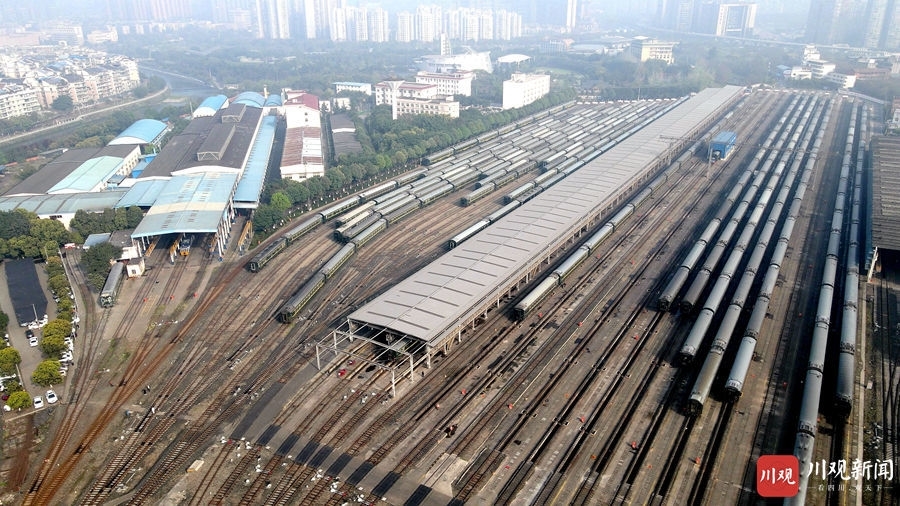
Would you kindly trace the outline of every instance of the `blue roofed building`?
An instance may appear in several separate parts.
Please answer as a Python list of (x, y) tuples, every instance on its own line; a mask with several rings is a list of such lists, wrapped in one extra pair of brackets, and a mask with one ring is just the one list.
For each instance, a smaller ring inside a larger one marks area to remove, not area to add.
[(257, 209), (268, 167), (270, 163), (272, 147), (274, 142), (277, 120), (276, 116), (264, 116), (254, 143), (250, 151), (246, 166), (237, 186), (234, 198), (234, 208)]
[(266, 99), (261, 93), (248, 91), (240, 93), (232, 102), (232, 104), (241, 104), (259, 108), (264, 107)]
[(244, 92), (230, 101), (223, 95), (206, 99), (185, 129), (167, 141), (159, 152), (142, 159), (140, 145), (157, 145), (168, 131), (166, 123), (154, 120), (138, 120), (106, 147), (67, 151), (13, 189), (15, 194), (0, 197), (0, 210), (25, 209), (36, 212), (39, 216), (59, 219), (68, 225), (76, 210), (99, 211), (111, 208), (141, 207), (146, 215), (130, 236), (142, 252), (159, 236), (171, 234), (190, 235), (191, 242), (209, 245), (211, 253), (223, 255), (238, 209), (247, 214), (256, 209), (269, 166), (278, 120), (280, 96), (267, 101), (259, 92)]
[(194, 110), (192, 116), (193, 118), (213, 116), (219, 110), (228, 105), (226, 95), (216, 95), (207, 98)]
[(164, 122), (152, 119), (140, 119), (130, 126), (124, 131), (107, 144), (110, 145), (152, 145), (158, 148), (164, 136), (169, 130), (169, 126)]
[(146, 241), (153, 237), (176, 233), (191, 234), (215, 234), (216, 249), (220, 256), (224, 251), (230, 231), (231, 220), (234, 216), (232, 201), (237, 184), (238, 177), (237, 173), (204, 172), (174, 176), (168, 180), (158, 195), (154, 203), (130, 237)]

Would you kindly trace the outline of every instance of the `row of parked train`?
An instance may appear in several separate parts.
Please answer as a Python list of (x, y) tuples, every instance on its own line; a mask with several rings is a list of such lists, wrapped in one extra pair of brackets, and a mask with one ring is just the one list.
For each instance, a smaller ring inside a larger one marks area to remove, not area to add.
[[(784, 129), (773, 129), (779, 136), (766, 146), (775, 146), (757, 172), (757, 178), (745, 193), (747, 205), (739, 205), (738, 209), (755, 205), (744, 223), (740, 237), (734, 245), (701, 311), (681, 349), (680, 356), (685, 363), (693, 361), (707, 335), (711, 332), (712, 322), (726, 291), (735, 279), (739, 282), (718, 328), (691, 392), (688, 407), (689, 411), (699, 414), (709, 396), (713, 384), (745, 306), (751, 300), (751, 291), (779, 222), (782, 232), (770, 257), (766, 276), (758, 292), (757, 302), (763, 309), (754, 308), (758, 313), (746, 330), (754, 341), (758, 335), (766, 314), (767, 301), (775, 287), (780, 267), (796, 218), (791, 212), (798, 212), (806, 184), (803, 179), (806, 159), (802, 156), (790, 157), (793, 152), (817, 151), (825, 131), (818, 127), (827, 120), (831, 110), (823, 101), (806, 96), (792, 111)], [(741, 393), (730, 389), (742, 387), (753, 352), (746, 350), (738, 353), (725, 388), (731, 397), (736, 398)], [(766, 150), (760, 149), (755, 162), (749, 168), (756, 167)], [(743, 274), (738, 278), (736, 270), (738, 264), (745, 264)], [(750, 241), (760, 224), (763, 228), (754, 241)], [(748, 251), (752, 252), (748, 261), (744, 258)], [(792, 201), (790, 195), (793, 190), (797, 187)], [(776, 200), (770, 205), (769, 199), (774, 196)], [(765, 303), (758, 299), (765, 296)]]
[[(604, 242), (611, 236), (613, 232), (659, 189), (682, 165), (690, 160), (694, 151), (693, 148), (680, 156), (627, 203), (620, 208), (618, 212), (583, 243), (572, 253), (567, 256), (550, 274), (519, 301), (514, 307), (514, 316), (521, 321), (557, 287), (563, 285), (567, 277)], [(587, 162), (582, 162), (572, 168), (576, 169)], [(565, 172), (560, 173), (564, 178)]]
[(258, 272), (293, 242), (314, 229), (319, 225), (336, 217), (355, 207), (392, 190), (424, 176), (425, 171), (420, 170), (405, 174), (397, 178), (365, 191), (316, 213), (290, 229), (256, 254), (251, 259), (247, 264), (247, 268), (252, 272)]
[[(835, 196), (834, 208), (819, 293), (819, 297), (812, 336), (794, 450), (802, 470), (813, 466), (815, 436), (818, 431), (818, 416), (824, 377), (825, 363), (831, 323), (833, 296), (838, 279), (838, 266), (842, 248), (842, 242), (846, 241), (845, 258), (845, 287), (841, 315), (842, 319), (835, 400), (838, 413), (844, 416), (849, 415), (854, 394), (855, 376), (855, 353), (857, 334), (857, 309), (859, 274), (859, 225), (861, 194), (859, 190), (865, 157), (865, 140), (867, 133), (868, 113), (863, 109), (861, 115), (854, 106), (842, 161), (838, 190)], [(809, 473), (801, 473), (798, 494), (789, 500), (791, 504), (804, 505), (809, 479)], [(845, 232), (845, 211), (852, 177), (854, 187), (849, 228), (849, 238)], [(854, 145), (857, 140), (856, 122), (862, 116), (859, 138), (857, 160), (853, 161)]]
[[(256, 272), (299, 237), (324, 222), (333, 218), (336, 224), (335, 237), (346, 244), (279, 309), (276, 318), (285, 323), (295, 320), (303, 308), (345, 262), (375, 235), (403, 217), (443, 196), (474, 182), (476, 186), (496, 188), (500, 173), (506, 175), (513, 169), (527, 167), (548, 167), (547, 161), (564, 166), (547, 168), (546, 176), (537, 183), (546, 187), (575, 170), (581, 165), (576, 157), (586, 152), (584, 148), (573, 149), (571, 140), (577, 137), (576, 143), (589, 143), (614, 134), (620, 139), (652, 121), (673, 105), (661, 103), (647, 116), (640, 116), (648, 106), (644, 104), (625, 104), (626, 115), (634, 124), (625, 123), (624, 115), (613, 115), (597, 120), (601, 110), (583, 110), (574, 124), (549, 115), (560, 112), (573, 104), (568, 104), (534, 115), (527, 123), (533, 127), (526, 132), (519, 132), (509, 126), (485, 134), (453, 148), (449, 152), (422, 161), (428, 168), (378, 186), (329, 207), (290, 230), (283, 239), (271, 244), (255, 256), (248, 264), (249, 270)], [(494, 221), (526, 199), (511, 203), (489, 217)], [(609, 141), (600, 146), (593, 145), (589, 150), (595, 157), (614, 143)], [(557, 152), (550, 152), (551, 142), (561, 140), (566, 144)], [(552, 127), (562, 124), (562, 133)], [(623, 131), (615, 132), (616, 125)]]

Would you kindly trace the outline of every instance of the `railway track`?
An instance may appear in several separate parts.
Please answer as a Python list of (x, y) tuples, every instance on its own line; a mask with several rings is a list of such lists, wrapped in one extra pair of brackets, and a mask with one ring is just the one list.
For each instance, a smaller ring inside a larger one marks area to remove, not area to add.
[[(88, 392), (95, 390), (100, 381), (99, 374), (94, 374), (97, 353), (106, 330), (108, 320), (101, 318), (95, 324), (92, 320), (96, 314), (93, 309), (89, 314), (81, 337), (89, 341), (88, 346), (83, 350), (84, 358), (80, 363), (73, 399), (68, 405), (63, 421), (33, 482), (23, 500), (23, 504), (43, 504), (51, 498), (62, 485), (71, 470), (56, 466), (74, 433), (78, 422), (88, 403), (88, 399), (80, 397)], [(133, 364), (143, 363), (155, 343), (150, 342), (133, 357), (117, 386), (122, 387), (137, 376), (139, 368)], [(74, 468), (74, 464), (83, 451), (98, 435), (105, 425), (91, 426), (72, 453), (77, 457), (64, 460), (67, 467)], [(134, 305), (147, 299), (162, 269), (154, 269), (151, 283), (145, 283), (132, 300)], [(117, 410), (127, 397), (124, 393), (124, 389), (115, 388), (107, 401), (107, 423), (111, 416), (111, 406), (115, 405)], [(113, 339), (118, 339), (130, 332), (135, 320), (131, 319), (123, 319), (112, 333)], [(170, 282), (166, 284), (167, 289), (157, 298), (157, 304), (161, 304), (174, 284)], [(84, 300), (92, 300), (91, 292), (84, 286), (82, 294)], [(143, 342), (148, 339), (152, 331), (144, 331)], [(78, 268), (70, 264), (71, 271), (77, 272)], [(182, 270), (174, 278), (176, 284)], [(92, 324), (97, 326), (93, 329), (87, 328)], [(109, 385), (117, 387), (111, 380)]]
[(403, 431), (399, 431), (397, 432), (401, 432)]
[[(428, 435), (425, 440), (416, 445), (414, 450), (400, 459), (400, 463), (392, 470), (393, 474), (401, 474), (414, 464), (420, 461), (442, 435), (440, 428), (456, 427), (452, 420), (461, 418), (461, 410), (465, 407), (464, 403), (451, 409)], [(461, 490), (463, 496), (457, 495), (456, 500), (464, 500), (466, 495), (479, 488), (479, 481), (486, 473), (488, 468), (502, 459), (502, 452), (490, 452), (484, 459), (480, 459), (478, 467), (469, 476)], [(473, 441), (481, 442), (484, 438), (484, 431), (492, 431), (497, 423), (483, 422), (476, 425), (487, 428), (482, 431), (474, 430), (465, 432), (466, 434), (455, 447), (451, 447), (447, 452), (466, 456)], [(377, 465), (403, 437), (395, 436), (373, 454), (367, 461), (372, 465)], [(493, 408), (488, 411), (501, 418), (506, 410), (506, 403), (501, 399), (522, 397), (513, 393), (497, 394)], [(518, 349), (506, 354), (506, 360), (492, 368), (496, 370), (503, 370), (515, 361), (521, 359), (522, 350)], [(465, 390), (477, 394), (486, 391), (494, 380), (490, 379), (481, 384), (477, 384)], [(451, 382), (451, 386), (438, 393), (435, 398), (423, 405), (427, 407), (431, 405), (431, 401), (446, 396), (446, 392), (458, 391), (458, 382)], [(423, 414), (420, 412), (410, 418), (410, 428), (419, 423)], [(553, 350), (558, 348), (562, 343), (550, 343), (541, 347), (541, 350)], [(510, 337), (507, 329), (503, 334), (494, 338), (492, 342), (497, 343)], [(528, 364), (534, 364), (536, 368), (547, 361), (531, 357)], [(512, 379), (508, 382), (513, 385), (530, 384), (529, 380)], [(400, 429), (393, 434), (406, 434), (407, 429)], [(635, 280), (640, 279), (640, 273), (630, 275)], [(568, 364), (573, 360), (571, 356), (564, 361)], [(528, 372), (524, 372), (521, 377), (529, 377)], [(586, 347), (587, 340), (581, 347)], [(605, 294), (597, 299), (605, 298)], [(360, 446), (357, 442), (353, 447)], [(563, 374), (555, 376), (561, 378)], [(576, 288), (573, 293), (579, 292)], [(563, 301), (560, 306), (566, 305)]]
[[(205, 357), (214, 365), (205, 369), (198, 367), (197, 372), (214, 372), (203, 381), (193, 383), (181, 381), (170, 390), (166, 387), (154, 387), (154, 394), (165, 391), (170, 400), (158, 405), (165, 408), (166, 412), (187, 414), (190, 410), (172, 406), (179, 401), (188, 404), (193, 399), (214, 397), (209, 403), (211, 411), (204, 411), (198, 419), (207, 420), (203, 423), (192, 424), (175, 437), (172, 447), (156, 464), (154, 468), (163, 467), (178, 468), (200, 449), (202, 445), (211, 440), (216, 432), (239, 412), (244, 411), (249, 402), (243, 402), (269, 387), (273, 381), (289, 381), (309, 357), (300, 346), (307, 335), (312, 335), (346, 313), (354, 301), (346, 296), (349, 291), (366, 291), (361, 297), (367, 297), (389, 283), (390, 277), (371, 270), (354, 269), (352, 274), (336, 279), (330, 293), (320, 296), (325, 301), (316, 310), (310, 311), (308, 319), (288, 327), (274, 325), (266, 318), (234, 321), (235, 326), (246, 325), (254, 329), (249, 336), (227, 330), (224, 325), (217, 327), (208, 322), (244, 312), (272, 313), (290, 287), (275, 294), (269, 294), (269, 288), (277, 277), (261, 277), (269, 272), (283, 275), (298, 265), (309, 266), (316, 260), (305, 260), (300, 262), (287, 262), (258, 273), (255, 282), (245, 284), (240, 288), (245, 295), (241, 302), (233, 301), (222, 309), (199, 318), (190, 332), (184, 330), (175, 337), (180, 348), (186, 351), (199, 344), (196, 337), (202, 333), (210, 336), (205, 346), (211, 348), (227, 343), (229, 339), (241, 341), (223, 346), (228, 352)], [(345, 413), (364, 414), (359, 420), (384, 417), (384, 423), (388, 425), (403, 417), (418, 416), (413, 406), (421, 406), (422, 419), (434, 424), (434, 430), (428, 430), (428, 437), (415, 450), (400, 457), (404, 471), (413, 472), (414, 467), (428, 460), (435, 448), (442, 447), (441, 440), (462, 441), (462, 438), (446, 438), (443, 429), (447, 426), (444, 419), (437, 419), (433, 405), (438, 402), (442, 403), (441, 415), (458, 400), (460, 386), (466, 386), (469, 393), (466, 397), (473, 397), (478, 388), (470, 389), (467, 376), (479, 374), (468, 369), (461, 369), (444, 388), (439, 385), (440, 381), (436, 379), (432, 390), (424, 391), (432, 375), (416, 382), (415, 388), (403, 398), (415, 399), (416, 403), (387, 415), (391, 408), (402, 403), (396, 401), (385, 408), (378, 402), (372, 402), (363, 409), (356, 409), (360, 404), (350, 403)], [(335, 501), (339, 495), (333, 491), (332, 481), (321, 477), (308, 492), (297, 486), (309, 483), (311, 466), (301, 466), (291, 459), (280, 456), (269, 460), (259, 479), (252, 481), (251, 489), (256, 488), (252, 501), (260, 500), (266, 489), (265, 500), (272, 504), (297, 501), (319, 504), (328, 500)], [(236, 485), (262, 454), (262, 448), (252, 443), (234, 466), (224, 457), (228, 443), (224, 443), (215, 455), (212, 466), (218, 470), (208, 476), (225, 476), (225, 482), (218, 487), (213, 496), (213, 503), (224, 503), (235, 490)], [(370, 443), (384, 440), (385, 425), (339, 422), (348, 428), (346, 432), (333, 427), (322, 436), (324, 441), (344, 442), (352, 441), (347, 450), (347, 455), (365, 455)], [(502, 452), (478, 452), (475, 441), (452, 448), (470, 456), (480, 455), (463, 482), (463, 487), (470, 487), (471, 478), (471, 490), (477, 490), (483, 480), (503, 457)], [(442, 216), (436, 211), (428, 216), (428, 226), (399, 224), (392, 229), (400, 235), (409, 233), (407, 226), (421, 230), (447, 230), (450, 223), (458, 223), (458, 217), (448, 218), (447, 207)], [(502, 351), (512, 360), (498, 363), (499, 371), (521, 369), (521, 364), (514, 361), (537, 360), (528, 346), (518, 352), (513, 348), (505, 350), (499, 345), (489, 353)], [(504, 318), (495, 311), (490, 313), (480, 329), (481, 338), (488, 339), (489, 328), (506, 326), (497, 337), (504, 336), (512, 340), (518, 339), (516, 327), (500, 323)], [(146, 478), (140, 488), (148, 490), (141, 500), (147, 500), (171, 479), (171, 474), (166, 475), (154, 470), (153, 475), (159, 478)], [(371, 249), (373, 257), (384, 257), (378, 261), (387, 264), (388, 258), (403, 257), (399, 244), (393, 247)], [(314, 430), (323, 430), (328, 425), (334, 423), (331, 417), (311, 418), (311, 422), (301, 427), (301, 433), (307, 434)], [(472, 417), (478, 410), (478, 405), (469, 398), (452, 421), (454, 425), (461, 417)], [(422, 262), (427, 261), (428, 256), (439, 253), (443, 239), (428, 237)], [(397, 444), (404, 439), (400, 437), (393, 447), (382, 441), (377, 450), (384, 449), (376, 459), (380, 465), (387, 456), (396, 452)], [(210, 494), (214, 487), (206, 486), (190, 499), (195, 503), (206, 502), (202, 497)], [(160, 426), (158, 441), (163, 441), (172, 430), (148, 421), (147, 428)], [(257, 304), (252, 297), (254, 289), (261, 290), (269, 296), (265, 302)], [(294, 409), (302, 409), (303, 404), (297, 401), (286, 408), (284, 417), (277, 420), (287, 420)], [(486, 384), (490, 393), (499, 388), (502, 378), (496, 376)], [(554, 310), (549, 310), (546, 322), (556, 325), (555, 319), (576, 318), (578, 313), (563, 317), (550, 315)], [(354, 490), (346, 480), (337, 489), (340, 493), (349, 494)], [(235, 391), (242, 401), (227, 403), (222, 397), (231, 396)], [(196, 390), (204, 394), (197, 397), (187, 397), (182, 393), (186, 390)], [(317, 246), (301, 246), (298, 250), (314, 248), (318, 251), (325, 251), (326, 246), (318, 246), (320, 241), (314, 241)], [(336, 387), (325, 390), (326, 394), (346, 387), (346, 382), (336, 382)], [(451, 355), (440, 359), (443, 366), (450, 366), (455, 358)], [(549, 480), (542, 494), (553, 494), (554, 486)], [(215, 366), (229, 371), (222, 374), (215, 373)], [(473, 335), (466, 347), (477, 346)], [(662, 367), (658, 361), (650, 365), (654, 368)], [(139, 380), (135, 379), (125, 383), (123, 387)], [(412, 269), (411, 262), (402, 267)], [(325, 370), (333, 372), (335, 364)], [(464, 436), (470, 432), (463, 430), (459, 432)], [(522, 341), (529, 342), (529, 337), (522, 337)], [(216, 394), (217, 389), (223, 391), (223, 395)], [(571, 413), (572, 407), (563, 407)], [(273, 478), (283, 475), (280, 481)], [(587, 328), (581, 328), (581, 332), (586, 333)], [(364, 248), (360, 257), (367, 253)], [(239, 283), (233, 279), (229, 284)], [(370, 386), (365, 391), (374, 391)], [(199, 441), (195, 446), (191, 441)], [(143, 459), (151, 458), (146, 454)], [(285, 349), (284, 343), (290, 343)], [(294, 254), (298, 257), (306, 255)]]

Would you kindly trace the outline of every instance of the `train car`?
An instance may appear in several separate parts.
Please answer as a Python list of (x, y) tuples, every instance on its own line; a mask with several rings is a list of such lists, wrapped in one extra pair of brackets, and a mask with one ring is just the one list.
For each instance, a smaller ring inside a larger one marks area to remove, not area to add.
[(397, 187), (399, 187), (417, 180), (427, 175), (428, 171), (427, 169), (423, 169), (416, 171), (412, 172), (398, 176), (395, 180), (397, 183)]
[(110, 308), (115, 305), (120, 287), (125, 275), (125, 265), (120, 262), (116, 262), (112, 267), (107, 277), (106, 281), (100, 294), (99, 302), (101, 307), (106, 308)]
[(286, 240), (282, 237), (273, 242), (268, 245), (255, 255), (251, 259), (247, 264), (248, 271), (255, 273), (258, 272), (266, 265), (286, 248), (288, 244)]
[(376, 197), (393, 190), (398, 187), (398, 183), (395, 179), (368, 189), (359, 194), (359, 198), (364, 201), (368, 201)]
[(458, 189), (465, 185), (474, 181), (479, 177), (479, 173), (474, 169), (470, 168), (465, 171), (459, 173), (447, 178), (447, 181), (453, 185), (454, 189)]
[(346, 244), (324, 264), (320, 271), (325, 277), (326, 280), (330, 279), (335, 273), (355, 252), (357, 245), (352, 242)]
[(325, 222), (327, 221), (350, 209), (351, 209), (361, 204), (361, 199), (358, 195), (339, 202), (319, 212)]
[(376, 203), (372, 201), (368, 201), (358, 207), (357, 208), (347, 212), (342, 215), (335, 218), (335, 226), (338, 227), (342, 226), (358, 217), (358, 216), (367, 214)]
[(461, 198), (461, 204), (464, 206), (468, 206), (481, 199), (488, 195), (496, 189), (495, 183), (490, 182), (485, 185), (480, 187)]
[(464, 141), (453, 146), (453, 154), (457, 155), (464, 151), (473, 147), (477, 145), (478, 141), (475, 137), (466, 141)]
[(391, 224), (396, 222), (411, 213), (420, 208), (422, 204), (419, 199), (414, 199), (414, 200), (390, 212), (385, 214), (386, 221)]
[(367, 218), (372, 215), (371, 211), (359, 214), (351, 220), (347, 222), (342, 226), (335, 229), (335, 238), (340, 241), (344, 241), (348, 240), (346, 235), (347, 231), (351, 229), (359, 223)]
[(358, 249), (361, 247), (378, 234), (386, 229), (388, 223), (386, 219), (382, 218), (372, 223), (354, 237), (351, 239)]
[(709, 149), (709, 159), (714, 162), (718, 160), (727, 160), (737, 141), (737, 135), (735, 132), (723, 131), (717, 134), (715, 138), (711, 141)]
[(413, 195), (406, 195), (406, 196), (397, 200), (393, 201), (389, 204), (382, 206), (377, 207), (375, 210), (383, 216), (385, 216), (393, 212), (411, 202), (416, 200)]
[(514, 306), (514, 315), (516, 320), (522, 321), (528, 313), (548, 296), (557, 285), (558, 281), (555, 277), (549, 276), (542, 281), (522, 299)]
[(313, 230), (313, 229), (324, 221), (320, 213), (310, 217), (286, 232), (284, 236), (288, 245), (294, 242), (300, 237)]
[(535, 188), (535, 182), (528, 182), (521, 186), (520, 186), (504, 196), (504, 203), (509, 203), (517, 199), (528, 192)]
[(512, 202), (508, 203), (493, 213), (490, 214), (486, 219), (491, 223), (495, 222), (510, 212), (514, 209), (521, 205), (521, 201), (513, 200)]
[(177, 253), (181, 256), (189, 256), (190, 252), (193, 242), (194, 238), (192, 234), (185, 234), (179, 239), (177, 247)]
[(300, 290), (285, 303), (278, 312), (276, 317), (279, 322), (286, 324), (293, 322), (297, 317), (303, 308), (322, 287), (325, 283), (325, 275), (318, 271), (313, 277), (302, 286)]
[(448, 242), (448, 249), (452, 249), (460, 244), (478, 232), (489, 226), (491, 222), (487, 219), (483, 219), (464, 230), (452, 238)]
[(341, 231), (341, 236), (339, 240), (346, 242), (350, 241), (368, 227), (383, 217), (379, 212), (375, 212), (375, 213), (368, 215), (360, 222)]
[(454, 186), (449, 183), (445, 183), (445, 184), (434, 189), (429, 192), (417, 197), (423, 207), (429, 204), (435, 200), (445, 195), (446, 195), (454, 190)]
[(448, 157), (454, 154), (454, 148), (450, 147), (425, 156), (421, 160), (421, 165), (427, 166), (431, 165)]

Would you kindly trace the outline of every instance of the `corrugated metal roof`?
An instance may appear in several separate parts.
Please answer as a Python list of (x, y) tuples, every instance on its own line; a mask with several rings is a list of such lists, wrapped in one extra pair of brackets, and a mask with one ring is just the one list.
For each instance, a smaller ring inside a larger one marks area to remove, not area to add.
[(247, 164), (237, 186), (234, 197), (235, 207), (250, 208), (256, 208), (265, 181), (266, 173), (274, 140), (277, 120), (276, 116), (264, 116), (254, 144), (251, 149)]
[(873, 153), (872, 212), (871, 222), (873, 246), (882, 249), (900, 251), (900, 193), (898, 189), (900, 185), (900, 138), (887, 136), (875, 136), (870, 144)]
[(688, 100), (647, 127), (641, 130), (486, 229), (444, 255), (351, 314), (349, 320), (424, 340), (433, 346), (471, 320), (485, 304), (497, 299), (508, 286), (516, 282), (528, 268), (539, 262), (575, 232), (587, 218), (609, 207), (622, 190), (642, 175), (668, 147), (669, 143), (660, 136), (689, 137), (723, 105), (742, 93), (742, 87), (730, 86), (725, 88), (707, 89)]
[(265, 99), (261, 93), (250, 91), (240, 93), (233, 101), (232, 104), (241, 104), (250, 106), (258, 108), (262, 108), (265, 103)]
[(119, 146), (106, 146), (99, 148), (86, 148), (70, 149), (45, 165), (37, 172), (30, 176), (10, 190), (6, 195), (29, 194), (37, 194), (46, 193), (80, 166), (93, 158), (105, 156), (124, 158), (138, 147), (130, 145), (121, 145)]
[(149, 144), (156, 140), (167, 130), (168, 126), (163, 122), (153, 119), (142, 119), (135, 122), (115, 138), (107, 144), (111, 145), (132, 144)]
[[(222, 123), (222, 119), (230, 109), (221, 109), (212, 117), (201, 117), (193, 119), (182, 133), (172, 138), (142, 173), (140, 178), (167, 176), (198, 167), (222, 167), (241, 170), (247, 158), (251, 143), (255, 136), (261, 119), (262, 110), (254, 107), (245, 107), (238, 123)], [(198, 153), (204, 149), (208, 149), (210, 145), (205, 144), (208, 138), (210, 143), (225, 150), (216, 157), (211, 156), (203, 160), (198, 160)]]
[(213, 116), (226, 102), (228, 98), (224, 95), (216, 95), (204, 99), (194, 112), (193, 115), (194, 118), (198, 117)]
[(107, 156), (102, 156), (97, 158), (93, 158), (85, 162), (64, 178), (48, 190), (47, 193), (74, 193), (95, 191), (98, 187), (102, 187), (106, 181), (120, 169), (125, 159)]
[(115, 207), (128, 207), (135, 206), (147, 208), (154, 204), (168, 183), (168, 179), (142, 179), (135, 182), (128, 190)]
[(10, 211), (16, 209), (24, 209), (41, 215), (66, 214), (72, 214), (81, 209), (88, 211), (100, 211), (104, 209), (113, 208), (116, 204), (125, 194), (125, 190), (116, 190), (103, 192), (89, 193), (19, 196), (0, 197), (0, 211)]
[(214, 233), (224, 216), (237, 182), (237, 173), (206, 172), (202, 173), (175, 176), (167, 182), (156, 201), (132, 234), (133, 238), (153, 236), (174, 233)]
[(323, 162), (321, 138), (321, 129), (314, 127), (298, 127), (285, 129), (286, 131), (280, 166), (287, 167), (307, 163), (320, 164)]

